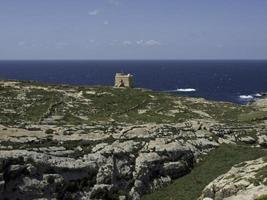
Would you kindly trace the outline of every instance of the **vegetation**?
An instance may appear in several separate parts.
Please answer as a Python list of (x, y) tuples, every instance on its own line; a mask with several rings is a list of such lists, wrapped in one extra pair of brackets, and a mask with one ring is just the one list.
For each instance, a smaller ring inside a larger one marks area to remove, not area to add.
[(267, 119), (267, 112), (265, 111), (253, 111), (255, 112), (251, 112), (242, 114), (239, 115), (238, 120), (241, 122), (251, 122), (256, 121), (263, 120)]
[(260, 157), (266, 156), (266, 150), (258, 148), (254, 148), (234, 145), (223, 145), (218, 148), (207, 155), (203, 159), (192, 171), (191, 173), (183, 177), (176, 180), (170, 185), (154, 193), (146, 195), (141, 200), (159, 200), (157, 199), (166, 200), (191, 200), (196, 199), (200, 196), (203, 189), (208, 184), (213, 180), (220, 175), (225, 173), (234, 165), (244, 161), (256, 159)]
[(254, 184), (255, 185), (259, 185), (260, 183), (264, 183), (262, 184), (267, 185), (266, 176), (267, 178), (267, 167), (264, 167), (258, 171), (255, 177), (255, 180), (253, 180)]
[[(107, 123), (113, 121), (125, 123), (133, 123), (137, 124), (153, 122), (154, 123), (172, 123), (183, 122), (189, 119), (211, 118), (221, 122), (233, 123), (238, 122), (249, 122), (252, 120), (263, 120), (267, 115), (265, 112), (261, 112), (250, 106), (242, 106), (229, 103), (213, 102), (198, 98), (191, 98), (164, 93), (160, 93), (142, 89), (115, 89), (111, 87), (96, 87), (78, 86), (56, 85), (48, 85), (31, 82), (16, 82), (8, 86), (0, 86), (0, 93), (1, 109), (0, 114), (0, 123), (4, 124), (35, 123), (69, 124), (77, 125), (78, 124), (88, 124), (94, 122), (103, 122)], [(53, 119), (54, 116), (61, 116), (60, 120)], [(247, 116), (246, 113), (252, 113)]]
[(255, 199), (256, 200), (267, 200), (267, 194), (263, 195), (262, 195)]

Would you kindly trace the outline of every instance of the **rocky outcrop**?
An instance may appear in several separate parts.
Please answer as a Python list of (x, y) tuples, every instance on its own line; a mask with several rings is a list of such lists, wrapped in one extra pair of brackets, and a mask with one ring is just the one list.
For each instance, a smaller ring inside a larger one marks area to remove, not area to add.
[[(39, 130), (28, 130), (16, 128), (2, 127), (0, 159), (2, 178), (0, 184), (0, 188), (4, 197), (26, 199), (32, 198), (83, 199), (139, 199), (143, 194), (152, 192), (171, 183), (173, 179), (176, 179), (190, 172), (199, 155), (204, 154), (217, 147), (222, 143), (234, 143), (241, 142), (245, 144), (256, 144), (263, 140), (260, 134), (256, 140), (234, 129), (226, 129), (223, 125), (212, 122), (188, 121), (187, 123), (173, 124), (145, 124), (138, 126), (122, 125), (104, 129), (103, 125), (89, 126), (84, 125), (80, 126), (57, 127), (51, 126), (38, 126)], [(102, 129), (112, 131), (112, 133), (104, 133)]]
[(262, 135), (258, 136), (258, 141), (259, 145), (263, 147), (267, 147), (267, 136), (265, 135)]
[(266, 159), (261, 158), (256, 160), (244, 162), (234, 166), (231, 170), (224, 174), (220, 176), (213, 181), (203, 190), (202, 195), (198, 200), (224, 200), (222, 199), (231, 200), (254, 200), (262, 195), (267, 195), (267, 182), (266, 178), (267, 168), (267, 163)]
[(18, 128), (2, 127), (0, 139), (1, 144), (0, 159), (1, 166), (0, 189), (4, 197), (26, 199), (32, 198), (83, 199), (139, 199), (143, 194), (152, 192), (171, 183), (173, 179), (176, 179), (190, 172), (199, 156), (206, 153), (224, 143), (238, 143), (264, 146), (265, 137), (262, 133), (256, 137), (252, 137), (236, 128), (228, 128), (221, 124), (212, 122), (191, 120), (186, 123), (172, 124), (161, 124), (125, 125), (119, 125), (106, 128), (102, 125), (89, 126), (87, 125), (60, 127), (50, 126), (38, 126), (38, 130), (27, 130)]
[[(70, 86), (66, 85), (49, 85), (30, 82), (8, 81), (0, 81), (0, 199), (82, 199), (130, 199), (138, 200), (143, 194), (154, 191), (169, 184), (172, 180), (180, 177), (190, 172), (199, 156), (207, 153), (222, 144), (237, 144), (267, 147), (266, 128), (266, 122), (261, 120), (261, 124), (237, 123), (238, 116), (259, 110), (227, 103), (209, 102), (203, 99), (156, 93), (151, 91), (137, 89), (129, 90), (119, 90), (107, 87)], [(253, 190), (262, 190), (262, 188), (246, 188)]]
[[(193, 166), (194, 160), (193, 152), (176, 141), (168, 143), (164, 140), (160, 142), (156, 140), (146, 145), (142, 142), (127, 141), (120, 143), (116, 141), (110, 145), (103, 143), (96, 146), (90, 154), (87, 154), (78, 159), (54, 156), (32, 151), (20, 150), (0, 151), (0, 163), (2, 163), (0, 170), (2, 175), (1, 186), (1, 197), (11, 199), (25, 199), (44, 198), (49, 199), (53, 198), (62, 199), (81, 199), (85, 198), (90, 199), (139, 199), (142, 194), (149, 191), (153, 191), (171, 182), (172, 178), (177, 178), (189, 172)], [(157, 143), (157, 148), (153, 147)]]

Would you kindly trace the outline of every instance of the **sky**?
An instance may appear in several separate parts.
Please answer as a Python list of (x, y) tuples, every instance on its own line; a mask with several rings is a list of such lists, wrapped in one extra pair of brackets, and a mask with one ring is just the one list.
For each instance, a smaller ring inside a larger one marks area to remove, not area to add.
[(90, 60), (113, 59), (242, 59), (267, 59), (267, 0), (262, 0), (0, 0), (0, 60), (19, 60), (76, 59)]

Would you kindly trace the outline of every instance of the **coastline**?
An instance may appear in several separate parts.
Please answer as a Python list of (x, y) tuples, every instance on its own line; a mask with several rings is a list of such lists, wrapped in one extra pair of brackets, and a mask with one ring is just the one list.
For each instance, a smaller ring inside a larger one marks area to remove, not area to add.
[[(0, 81), (0, 100), (1, 104), (0, 117), (0, 161), (7, 164), (0, 168), (0, 174), (6, 174), (0, 184), (0, 195), (12, 199), (16, 198), (27, 199), (32, 197), (37, 198), (107, 199), (109, 198), (139, 200), (144, 194), (153, 192), (169, 185), (175, 180), (189, 174), (200, 160), (214, 150), (226, 144), (237, 145), (244, 145), (248, 148), (255, 148), (264, 147), (267, 143), (267, 139), (265, 135), (267, 128), (265, 112), (260, 107), (249, 105), (238, 105), (231, 103), (208, 101), (202, 98), (185, 97), (142, 89), (117, 89), (112, 87), (94, 86), (82, 86), (55, 84), (46, 84), (28, 81)], [(14, 192), (14, 187), (19, 188)]]

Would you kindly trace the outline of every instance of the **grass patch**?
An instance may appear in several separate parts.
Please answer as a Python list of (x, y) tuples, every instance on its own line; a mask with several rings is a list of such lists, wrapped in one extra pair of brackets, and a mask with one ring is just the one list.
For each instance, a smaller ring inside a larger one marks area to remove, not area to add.
[(263, 195), (262, 195), (256, 198), (255, 200), (267, 200), (267, 194)]
[(267, 112), (265, 111), (256, 111), (254, 112), (247, 113), (243, 114), (240, 114), (238, 118), (238, 121), (243, 122), (251, 122), (256, 121), (263, 120), (267, 119)]
[(170, 185), (154, 193), (146, 195), (141, 199), (144, 200), (195, 200), (200, 196), (203, 189), (207, 185), (217, 177), (220, 175), (225, 173), (234, 165), (244, 161), (256, 159), (261, 157), (266, 156), (267, 152), (264, 150), (259, 148), (255, 148), (233, 145), (223, 145), (211, 152), (207, 156), (203, 157), (203, 161), (202, 161), (193, 169), (191, 173), (183, 177), (176, 180)]
[(254, 184), (255, 185), (259, 185), (260, 183), (264, 183), (262, 184), (267, 185), (267, 181), (265, 179), (267, 176), (267, 167), (264, 167), (258, 171), (255, 177)]

